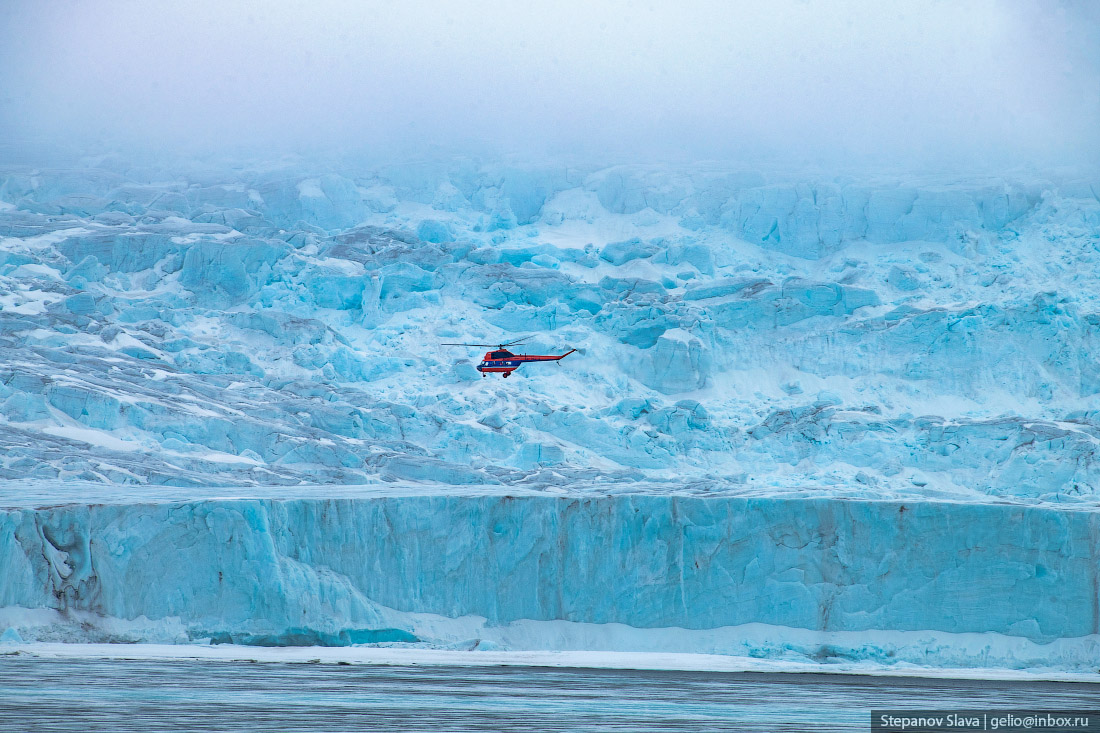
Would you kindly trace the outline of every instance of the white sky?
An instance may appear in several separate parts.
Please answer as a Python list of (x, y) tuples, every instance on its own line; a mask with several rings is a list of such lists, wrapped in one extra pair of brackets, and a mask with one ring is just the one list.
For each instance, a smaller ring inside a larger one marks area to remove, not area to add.
[(428, 149), (479, 153), (526, 152), (637, 159), (740, 157), (833, 164), (844, 161), (933, 165), (1041, 165), (1100, 161), (1100, 2), (957, 0), (650, 2), (578, 0), (479, 1), (223, 0), (9, 0), (0, 4), (0, 134), (13, 138), (214, 150), (242, 145), (283, 149), (410, 153)]

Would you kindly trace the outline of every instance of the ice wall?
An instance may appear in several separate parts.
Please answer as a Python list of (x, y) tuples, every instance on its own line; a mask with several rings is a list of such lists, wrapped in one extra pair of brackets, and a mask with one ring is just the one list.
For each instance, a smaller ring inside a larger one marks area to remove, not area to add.
[(825, 632), (903, 631), (990, 632), (1041, 642), (1100, 634), (1100, 513), (1021, 506), (664, 495), (556, 496), (474, 492), (467, 495), (377, 496), (363, 499), (215, 500), (176, 503), (72, 505), (0, 512), (0, 606), (60, 610), (75, 628), (89, 617), (173, 621), (188, 638), (230, 638), (282, 644), (304, 639), (332, 643), (423, 638), (415, 613), (452, 617), (481, 616), (493, 627), (525, 620), (554, 620), (648, 628), (709, 629), (755, 623)]

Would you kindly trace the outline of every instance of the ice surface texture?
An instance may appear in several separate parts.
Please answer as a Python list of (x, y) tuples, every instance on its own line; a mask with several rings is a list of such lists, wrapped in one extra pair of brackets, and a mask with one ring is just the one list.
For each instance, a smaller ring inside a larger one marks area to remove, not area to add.
[[(788, 628), (788, 641), (800, 632), (938, 631), (953, 634), (992, 632), (1016, 639), (1015, 645), (1079, 637), (1095, 656), (1100, 623), (1098, 513), (1003, 505), (632, 495), (594, 497), (471, 493), (467, 495), (378, 496), (364, 499), (214, 500), (152, 504), (78, 505), (0, 511), (0, 607), (56, 609), (63, 620), (46, 629), (23, 626), (24, 637), (163, 641), (168, 627), (182, 640), (213, 639), (275, 644), (410, 641), (441, 644), (469, 641), (467, 627), (421, 616), (478, 617), (488, 630), (520, 622), (553, 621), (701, 630), (756, 623)], [(101, 619), (137, 620), (158, 631), (133, 630), (111, 634)], [(869, 632), (848, 656), (889, 656)], [(931, 644), (912, 661), (934, 663), (942, 650)], [(614, 627), (607, 627), (599, 644), (614, 643)], [(558, 642), (544, 634), (541, 645), (566, 644), (564, 632)], [(782, 656), (784, 648), (763, 648), (762, 656)], [(699, 642), (685, 651), (716, 651)]]
[[(451, 484), (694, 481), (767, 488), (815, 487), (884, 497), (915, 489), (930, 496), (1093, 497), (1100, 483), (1100, 200), (1100, 182), (1086, 178), (857, 179), (771, 175), (706, 168), (505, 166), (456, 161), (364, 169), (296, 165), (149, 168), (107, 158), (84, 166), (52, 169), (6, 168), (0, 180), (0, 477), (191, 485), (247, 485), (408, 480)], [(527, 365), (506, 382), (477, 376), (478, 352), (442, 348), (438, 342), (506, 340), (532, 332), (531, 352), (579, 347), (562, 365)]]
[[(108, 158), (80, 166), (0, 170), (0, 479), (128, 484), (133, 501), (103, 505), (5, 502), (0, 524), (0, 621), (6, 640), (234, 641), (255, 644), (421, 643), (456, 648), (641, 648), (950, 665), (1096, 667), (1100, 610), (1097, 495), (1100, 479), (1100, 183), (1089, 178), (857, 179), (769, 175), (721, 169), (512, 167), (457, 161), (369, 169), (301, 164), (143, 167)], [(401, 497), (159, 501), (168, 489), (217, 497), (217, 486), (282, 486), (293, 497), (301, 484), (419, 486)], [(577, 347), (562, 364), (525, 366), (507, 381), (478, 377), (478, 353), (440, 347), (438, 342), (510, 340), (526, 332), (532, 353)]]

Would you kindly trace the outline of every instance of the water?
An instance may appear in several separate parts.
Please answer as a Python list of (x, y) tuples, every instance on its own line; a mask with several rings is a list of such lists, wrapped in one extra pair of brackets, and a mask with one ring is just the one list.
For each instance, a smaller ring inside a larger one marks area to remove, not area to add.
[(556, 669), (513, 667), (414, 667), (262, 662), (60, 659), (0, 656), (0, 731), (21, 733), (199, 731), (331, 732), (382, 731), (441, 733), (464, 731), (617, 731), (752, 731), (813, 733), (868, 730), (871, 708), (1095, 708), (1100, 696), (1100, 684), (1044, 682), (967, 681), (829, 675)]

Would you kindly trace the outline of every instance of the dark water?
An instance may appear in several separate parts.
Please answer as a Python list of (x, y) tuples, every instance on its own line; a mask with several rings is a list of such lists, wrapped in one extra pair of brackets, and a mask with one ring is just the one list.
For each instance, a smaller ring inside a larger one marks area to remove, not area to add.
[(870, 708), (1095, 708), (1100, 698), (1100, 685), (1075, 683), (951, 681), (850, 676), (518, 668), (347, 666), (321, 664), (53, 659), (13, 656), (0, 658), (0, 731), (36, 732), (273, 731), (413, 731), (433, 733), (456, 731), (765, 731), (769, 732), (868, 731)]

